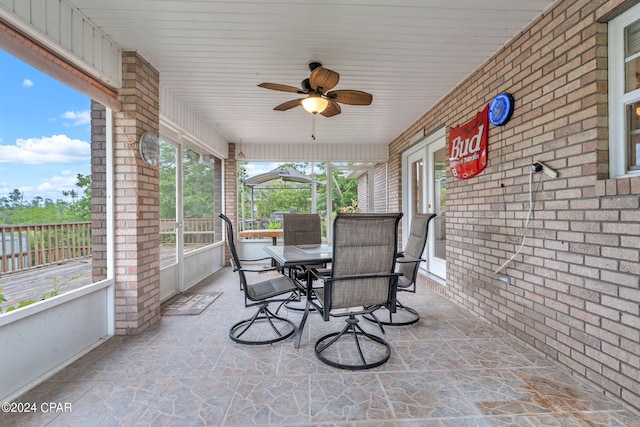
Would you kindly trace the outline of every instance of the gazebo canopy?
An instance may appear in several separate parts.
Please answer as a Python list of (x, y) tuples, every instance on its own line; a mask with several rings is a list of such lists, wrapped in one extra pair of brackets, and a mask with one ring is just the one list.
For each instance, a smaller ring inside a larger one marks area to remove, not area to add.
[(253, 186), (270, 181), (279, 179), (283, 181), (287, 181), (310, 184), (312, 181), (311, 177), (304, 174), (292, 167), (278, 167), (268, 172), (250, 177), (245, 180), (245, 185), (249, 186)]

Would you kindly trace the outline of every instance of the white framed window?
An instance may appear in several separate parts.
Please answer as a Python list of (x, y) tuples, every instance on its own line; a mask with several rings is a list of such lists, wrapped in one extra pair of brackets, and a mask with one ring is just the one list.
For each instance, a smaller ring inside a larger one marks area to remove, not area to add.
[(640, 175), (640, 3), (609, 22), (609, 43), (608, 47), (609, 57), (609, 162), (611, 178)]

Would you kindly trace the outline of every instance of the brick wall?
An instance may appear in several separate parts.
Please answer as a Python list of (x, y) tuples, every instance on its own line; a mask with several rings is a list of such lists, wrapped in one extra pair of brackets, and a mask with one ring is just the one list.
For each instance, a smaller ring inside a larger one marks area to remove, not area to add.
[[(432, 108), (390, 145), (388, 211), (401, 210), (401, 152), (408, 148), (410, 137), (423, 128), (426, 135), (443, 126), (450, 128), (467, 122), (498, 93), (511, 92), (516, 99), (514, 117), (506, 126), (489, 128), (489, 165), (479, 176), (462, 181), (447, 175), (447, 287), (432, 282), (429, 286), (540, 351), (581, 378), (636, 409), (640, 409), (640, 177), (613, 180), (607, 179), (607, 26), (596, 21), (624, 2), (620, 1), (561, 0)], [(529, 170), (533, 160), (542, 160), (561, 174), (555, 180), (543, 176), (528, 237), (522, 251), (504, 271), (513, 279), (509, 286), (499, 281), (493, 272), (519, 248), (528, 206)]]
[(357, 199), (358, 207), (361, 212), (369, 212), (368, 186), (369, 179), (374, 179), (374, 177), (369, 175), (369, 173), (364, 173), (358, 177), (357, 186)]
[(386, 164), (378, 164), (374, 166), (374, 181), (377, 185), (374, 185), (374, 212), (387, 212), (387, 194), (386, 171), (387, 169)]
[(119, 93), (119, 99), (122, 104), (122, 111), (114, 114), (114, 188), (115, 210), (114, 214), (115, 228), (115, 320), (116, 334), (138, 334), (160, 319), (159, 228), (159, 166), (149, 166), (141, 158), (138, 151), (138, 140), (145, 131), (159, 132), (159, 73), (136, 52), (123, 52), (123, 86)]

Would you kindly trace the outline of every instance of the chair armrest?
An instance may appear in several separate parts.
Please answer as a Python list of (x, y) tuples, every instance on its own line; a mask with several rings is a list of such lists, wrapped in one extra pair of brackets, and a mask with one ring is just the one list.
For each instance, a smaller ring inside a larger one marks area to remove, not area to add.
[(426, 260), (421, 258), (416, 258), (409, 256), (403, 256), (401, 257), (396, 259), (396, 262), (399, 263), (417, 263), (425, 261), (426, 263)]
[(258, 273), (272, 271), (278, 270), (281, 267), (277, 266), (273, 266), (275, 267), (266, 267), (258, 269), (252, 269), (244, 267), (236, 269), (236, 271), (250, 272), (254, 272)]
[(332, 281), (348, 280), (361, 279), (380, 278), (387, 277), (391, 278), (392, 277), (399, 277), (401, 273), (395, 272), (390, 273), (368, 274), (351, 275), (351, 276), (330, 277)]
[(309, 269), (309, 270), (314, 278), (320, 280), (324, 281), (329, 278), (331, 277), (329, 276), (320, 272), (315, 268), (314, 268)]
[(387, 277), (391, 277), (395, 276), (398, 277), (402, 274), (398, 272), (387, 273), (371, 274), (363, 274), (346, 276), (334, 277), (323, 275), (314, 269), (310, 269), (315, 278), (324, 281), (337, 281), (344, 280), (365, 279)]
[(253, 262), (266, 260), (270, 260), (273, 258), (269, 257), (262, 257), (264, 258), (250, 259), (241, 259), (238, 261), (243, 262)]

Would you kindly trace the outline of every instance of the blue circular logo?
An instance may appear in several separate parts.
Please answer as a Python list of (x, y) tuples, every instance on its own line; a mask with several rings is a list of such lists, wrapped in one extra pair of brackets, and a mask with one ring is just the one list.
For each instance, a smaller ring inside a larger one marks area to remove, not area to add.
[(512, 115), (514, 107), (514, 100), (511, 94), (503, 93), (496, 96), (491, 102), (489, 108), (489, 119), (492, 124), (496, 126), (501, 126), (507, 123), (510, 119)]

